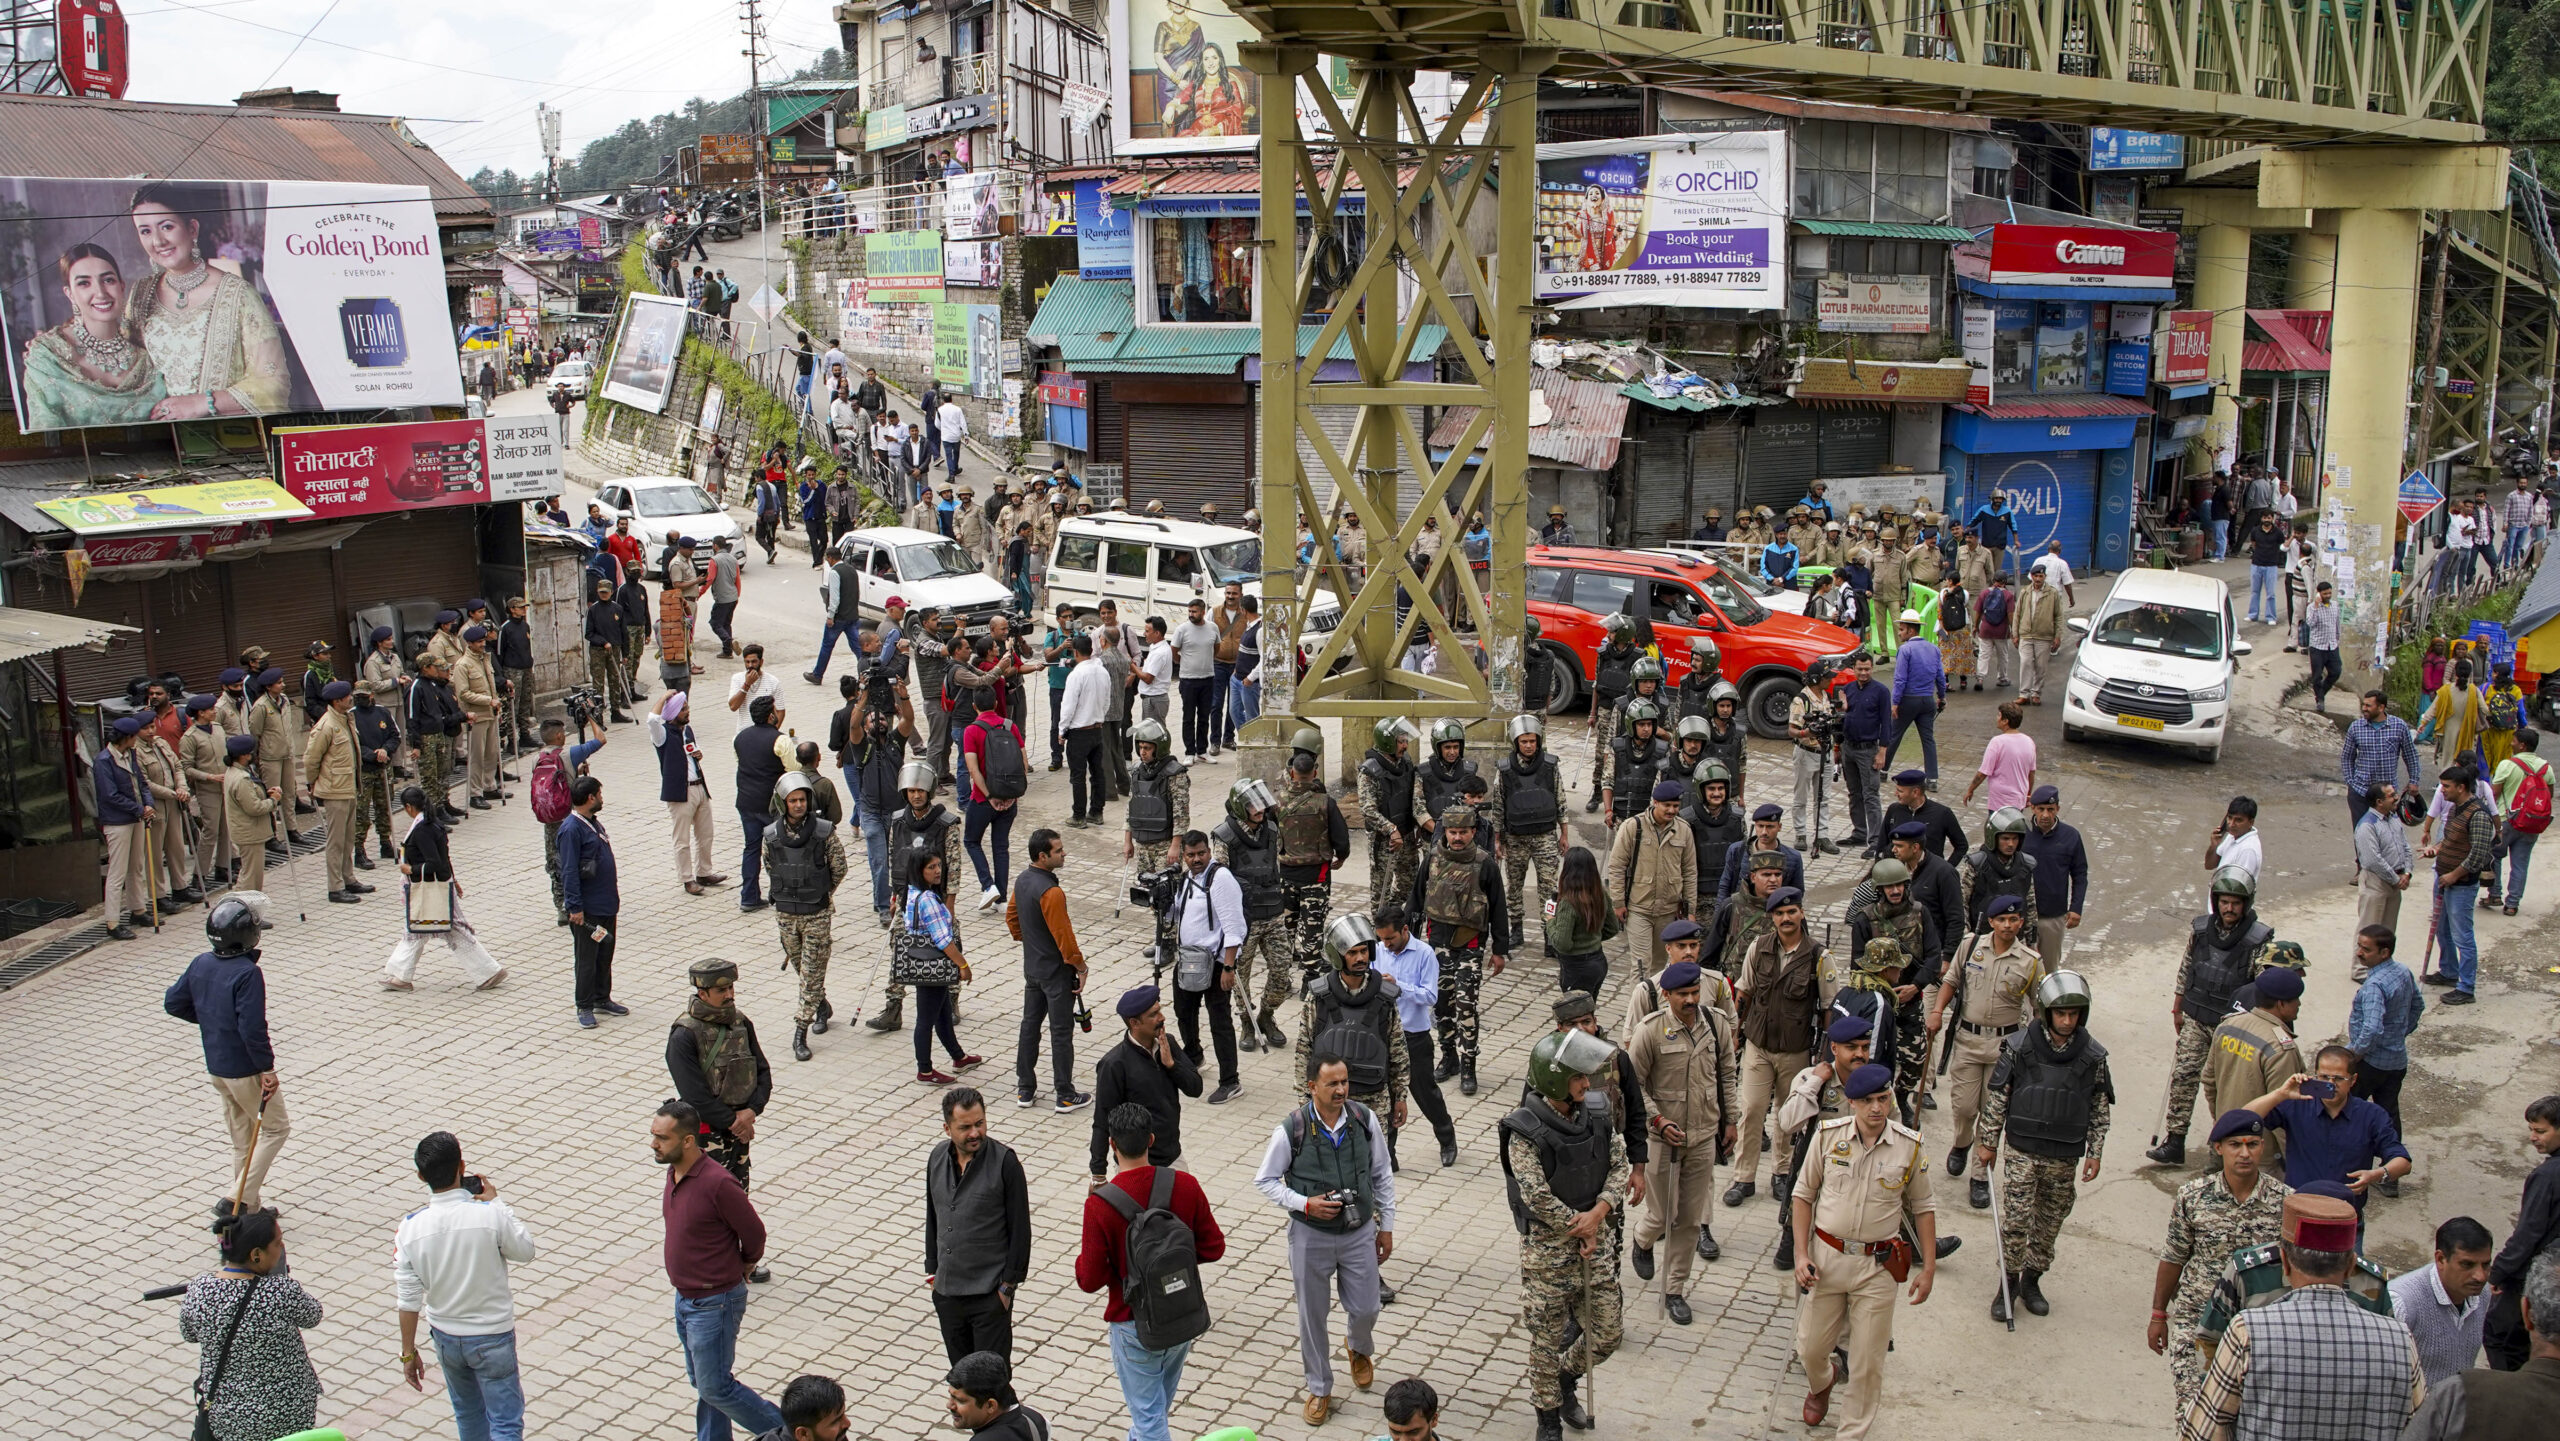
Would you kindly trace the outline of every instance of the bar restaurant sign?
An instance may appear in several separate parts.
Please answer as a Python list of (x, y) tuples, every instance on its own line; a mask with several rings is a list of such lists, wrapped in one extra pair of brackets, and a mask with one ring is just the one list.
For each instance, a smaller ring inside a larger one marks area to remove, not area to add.
[(1802, 375), (1792, 389), (1796, 397), (1858, 399), (1912, 403), (1956, 403), (1965, 400), (1972, 369), (1964, 363), (1933, 364), (1818, 358), (1804, 360)]

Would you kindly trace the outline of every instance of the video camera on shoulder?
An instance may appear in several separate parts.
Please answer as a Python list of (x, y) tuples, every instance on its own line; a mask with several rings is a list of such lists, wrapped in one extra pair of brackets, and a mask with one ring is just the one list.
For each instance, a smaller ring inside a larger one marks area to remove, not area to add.
[(1129, 899), (1132, 904), (1145, 905), (1159, 916), (1169, 915), (1173, 911), (1185, 873), (1180, 866), (1168, 866), (1159, 871), (1134, 875), (1129, 884)]

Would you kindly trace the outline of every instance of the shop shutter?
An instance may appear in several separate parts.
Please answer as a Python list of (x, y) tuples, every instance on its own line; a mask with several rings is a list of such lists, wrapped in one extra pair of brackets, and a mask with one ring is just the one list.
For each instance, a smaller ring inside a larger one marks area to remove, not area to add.
[[(216, 562), (228, 570), (240, 646), (263, 645), (270, 653), (269, 664), (287, 672), (288, 690), (297, 690), (306, 646), (315, 639), (328, 639), (342, 657), (349, 639), (337, 616), (329, 550), (323, 549), (277, 553), (272, 551), (234, 562)], [(349, 569), (350, 583), (359, 572)]]
[(1824, 477), (1854, 477), (1880, 474), (1890, 459), (1890, 416), (1881, 409), (1831, 410), (1821, 413), (1817, 445), (1819, 465), (1818, 474)]
[(483, 595), (473, 507), (454, 507), (387, 517), (374, 521), (345, 542), (341, 559), (350, 610), (428, 597), (455, 609), (473, 597), (488, 599), (495, 615), (506, 596)]
[(1630, 530), (1623, 542), (1632, 547), (1654, 547), (1685, 536), (1694, 528), (1689, 501), (1691, 427), (1684, 418), (1668, 418), (1640, 425), (1626, 448), (1632, 452), (1632, 464), (1619, 471), (1635, 489), (1629, 503), (1619, 510), (1630, 518)]
[(2096, 451), (1987, 455), (1972, 458), (1959, 515), (1969, 516), (1997, 490), (2009, 492), (2012, 508), (2019, 512), (2015, 546), (2040, 555), (2047, 541), (2059, 539), (2066, 562), (2077, 571), (2090, 570), (2094, 561), (2095, 516), (2098, 510)]
[(1718, 508), (1729, 521), (1739, 505), (1742, 446), (1744, 431), (1731, 419), (1712, 418), (1692, 432), (1689, 456), (1689, 508), (1686, 519), (1689, 530), (1694, 530), (1708, 507)]
[(1090, 442), (1086, 457), (1090, 463), (1117, 465), (1124, 463), (1127, 447), (1126, 409), (1115, 399), (1112, 381), (1107, 377), (1090, 377), (1088, 400), (1088, 414)]
[(1162, 500), (1170, 514), (1192, 518), (1201, 504), (1214, 500), (1225, 514), (1239, 514), (1254, 503), (1250, 482), (1253, 472), (1254, 407), (1247, 405), (1134, 404), (1127, 407), (1126, 493), (1132, 510), (1142, 510), (1149, 501)]
[(223, 622), (223, 590), (230, 567), (218, 561), (169, 574), (147, 584), (152, 633), (150, 648), (154, 675), (176, 671), (191, 694), (215, 691), (218, 672), (235, 663), (236, 652), (228, 643)]
[[(1344, 405), (1318, 405), (1313, 407), (1319, 426), (1330, 442), (1336, 456), (1356, 473), (1362, 459), (1351, 450), (1353, 432), (1363, 407)], [(1319, 457), (1312, 442), (1301, 432), (1297, 437), (1296, 449), (1314, 490), (1329, 510), (1336, 498), (1337, 488), (1331, 471)], [(1392, 513), (1399, 519), (1410, 514), (1419, 502), (1422, 484), (1400, 442), (1394, 446), (1395, 462), (1399, 469), (1397, 497)], [(1454, 483), (1446, 501), (1453, 508), (1463, 496), (1466, 482), (1464, 474)], [(1417, 434), (1428, 434), (1420, 408), (1407, 408)], [(1269, 420), (1267, 409), (1256, 405), (1257, 427)], [(1260, 452), (1257, 432), (1255, 456), (1257, 463)]]
[(1785, 508), (1806, 495), (1811, 480), (1820, 473), (1818, 442), (1820, 418), (1816, 412), (1798, 405), (1762, 409), (1747, 433), (1744, 481), (1746, 503), (1754, 507), (1766, 505), (1783, 516)]
[[(76, 606), (71, 598), (67, 577), (45, 567), (19, 571), (11, 593), (12, 602), (33, 609), (138, 627), (136, 633), (116, 635), (103, 654), (81, 645), (58, 652), (68, 697), (75, 706), (109, 697), (122, 699), (132, 678), (150, 671), (140, 633), (142, 596), (138, 584), (102, 581), (92, 574)], [(48, 701), (40, 725), (49, 730), (55, 723)], [(29, 663), (43, 668), (49, 679), (53, 672), (50, 661), (39, 657)]]

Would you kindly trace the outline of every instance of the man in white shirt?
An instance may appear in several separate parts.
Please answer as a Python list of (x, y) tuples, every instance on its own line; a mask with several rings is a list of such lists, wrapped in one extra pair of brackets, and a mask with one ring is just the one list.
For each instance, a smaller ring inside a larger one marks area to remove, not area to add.
[(433, 1338), (460, 1436), (467, 1440), (522, 1441), (524, 1407), (507, 1265), (532, 1262), (537, 1252), (531, 1233), (497, 1197), (496, 1183), (466, 1172), (457, 1137), (441, 1130), (425, 1138), (415, 1150), (415, 1169), (433, 1193), (427, 1206), (404, 1217), (397, 1230), (393, 1265), (404, 1380), (415, 1390), (423, 1390), (424, 1363), (416, 1342), (422, 1315)]
[(1187, 619), (1173, 630), (1170, 640), (1183, 702), (1183, 747), (1186, 760), (1193, 763), (1217, 755), (1213, 706), (1224, 700), (1215, 696), (1218, 629), (1207, 621), (1205, 601), (1197, 597), (1189, 603)]
[(2248, 796), (2236, 796), (2228, 804), (2224, 821), (2217, 827), (2215, 840), (2209, 845), (2205, 860), (2206, 869), (2211, 873), (2225, 867), (2234, 867), (2245, 871), (2254, 883), (2259, 880), (2263, 861), (2262, 836), (2255, 826), (2257, 803)]
[(1231, 995), (1237, 981), (1237, 961), (1248, 930), (1240, 886), (1230, 868), (1212, 864), (1212, 849), (1207, 834), (1193, 829), (1182, 838), (1186, 875), (1177, 900), (1177, 940), (1183, 952), (1207, 952), (1211, 963), (1206, 991), (1194, 991), (1182, 983), (1182, 966), (1176, 964), (1175, 1008), (1183, 1049), (1197, 1066), (1201, 1054), (1198, 1033), (1199, 1012), (1205, 1000), (1209, 1012), (1213, 1046), (1219, 1070), (1218, 1084), (1207, 1104), (1222, 1105), (1239, 1093), (1240, 1085)]
[(969, 433), (966, 415), (956, 400), (946, 397), (936, 413), (935, 422), (943, 448), (947, 477), (954, 480), (959, 476), (962, 446)]
[(1146, 625), (1145, 636), (1147, 648), (1135, 671), (1142, 718), (1164, 723), (1169, 714), (1175, 663), (1174, 654), (1161, 617), (1150, 617)]
[(733, 713), (744, 714), (756, 699), (769, 696), (778, 697), (780, 689), (779, 679), (764, 669), (764, 647), (759, 643), (750, 642), (742, 648), (742, 670), (732, 678), (727, 696), (727, 709)]
[(1079, 633), (1070, 642), (1076, 658), (1059, 699), (1060, 717), (1070, 775), (1072, 809), (1069, 828), (1083, 828), (1101, 823), (1103, 804), (1111, 795), (1102, 757), (1115, 685), (1108, 667), (1096, 657), (1093, 635)]
[(2073, 589), (2075, 577), (2061, 553), (2058, 541), (2048, 541), (2046, 552), (2032, 563), (2032, 569), (2043, 574), (2048, 586), (2063, 593), (2066, 605), (2076, 606), (2076, 593)]

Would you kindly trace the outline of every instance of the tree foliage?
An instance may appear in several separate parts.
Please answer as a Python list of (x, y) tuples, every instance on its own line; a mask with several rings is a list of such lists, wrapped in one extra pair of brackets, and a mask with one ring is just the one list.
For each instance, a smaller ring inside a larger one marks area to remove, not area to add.
[[(2516, 142), (2560, 140), (2560, 0), (2497, 0), (2492, 15), (2490, 74), (2486, 94), (2486, 127), (2492, 140)], [(2560, 167), (2560, 144), (2534, 144), (2538, 160)]]
[[(568, 196), (613, 190), (652, 180), (661, 173), (663, 160), (704, 134), (736, 133), (757, 128), (751, 96), (743, 91), (720, 100), (688, 99), (681, 107), (643, 120), (634, 118), (615, 131), (588, 143), (573, 159), (563, 159), (557, 176), (561, 195)], [(854, 79), (851, 68), (838, 50), (829, 46), (814, 64), (790, 74), (787, 82)], [(508, 188), (520, 191), (538, 189), (538, 176)], [(502, 207), (535, 203), (526, 199), (498, 202)], [(471, 183), (485, 195), (491, 193), (476, 175)], [(509, 173), (500, 171), (495, 181), (506, 182)]]

